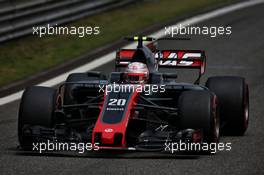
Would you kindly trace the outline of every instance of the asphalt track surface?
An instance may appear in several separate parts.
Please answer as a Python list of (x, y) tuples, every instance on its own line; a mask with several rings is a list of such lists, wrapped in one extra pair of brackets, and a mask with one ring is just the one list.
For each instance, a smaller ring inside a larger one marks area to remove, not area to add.
[[(249, 84), (250, 92), (250, 121), (249, 128), (244, 137), (222, 137), (220, 142), (232, 142), (232, 147), (231, 151), (227, 151), (219, 152), (215, 155), (189, 156), (178, 156), (167, 154), (145, 153), (133, 153), (113, 154), (107, 153), (78, 155), (66, 154), (37, 154), (25, 153), (17, 150), (17, 114), (19, 101), (14, 102), (0, 107), (0, 174), (29, 174), (33, 173), (44, 174), (147, 174), (248, 174), (264, 174), (264, 117), (262, 116), (264, 112), (264, 53), (264, 19), (264, 5), (263, 4), (230, 13), (200, 24), (202, 26), (232, 26), (232, 35), (213, 38), (206, 36), (194, 36), (192, 41), (179, 42), (171, 41), (165, 43), (161, 43), (161, 47), (172, 48), (205, 49), (207, 54), (207, 73), (202, 82), (205, 82), (207, 77), (217, 75), (233, 75), (244, 76)], [(113, 61), (111, 63), (97, 68), (105, 73), (109, 73), (113, 68)], [(178, 81), (186, 80), (191, 81), (193, 73), (184, 72)]]

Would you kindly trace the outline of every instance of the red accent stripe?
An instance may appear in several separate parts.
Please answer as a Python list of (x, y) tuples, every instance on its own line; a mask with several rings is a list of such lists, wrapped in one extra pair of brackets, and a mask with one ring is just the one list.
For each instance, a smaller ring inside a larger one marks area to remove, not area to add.
[[(126, 145), (126, 141), (125, 137), (126, 135), (126, 131), (130, 115), (131, 108), (133, 107), (135, 103), (134, 104), (135, 99), (138, 94), (139, 93), (135, 91), (132, 95), (130, 101), (128, 102), (128, 106), (126, 111), (123, 112), (125, 112), (125, 116), (123, 120), (119, 123), (115, 124), (109, 124), (101, 122), (103, 110), (105, 107), (103, 106), (102, 110), (101, 110), (98, 118), (94, 128), (93, 130), (92, 141), (93, 145), (95, 142), (95, 137), (97, 133), (101, 133), (101, 140), (103, 144), (107, 144), (110, 145), (114, 143), (114, 140), (115, 134), (122, 134), (122, 146), (120, 147), (127, 147)], [(107, 129), (110, 128), (114, 131), (110, 132), (105, 132), (106, 128)], [(104, 102), (106, 98), (106, 94), (104, 97)]]

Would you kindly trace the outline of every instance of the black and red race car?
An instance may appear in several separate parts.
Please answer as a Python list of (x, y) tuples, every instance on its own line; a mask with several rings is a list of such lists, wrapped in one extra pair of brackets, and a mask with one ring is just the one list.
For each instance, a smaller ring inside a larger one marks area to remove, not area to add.
[[(63, 141), (68, 142), (77, 142), (98, 143), (100, 149), (113, 149), (151, 151), (164, 151), (164, 144), (171, 142), (195, 142), (218, 143), (220, 135), (243, 135), (247, 129), (249, 117), (249, 95), (248, 86), (243, 77), (225, 76), (210, 77), (204, 86), (199, 84), (201, 76), (205, 73), (206, 56), (204, 51), (196, 50), (157, 50), (153, 44), (143, 45), (143, 41), (154, 41), (152, 37), (134, 37), (126, 39), (139, 42), (136, 49), (122, 49), (117, 52), (115, 64), (117, 69), (107, 77), (99, 72), (74, 73), (69, 75), (67, 79), (58, 89), (36, 86), (29, 87), (24, 91), (20, 105), (18, 121), (18, 135), (20, 146), (24, 149), (32, 148), (32, 143), (45, 141), (49, 140), (55, 142)], [(159, 69), (164, 67), (173, 69), (184, 68), (198, 69), (199, 73), (197, 80), (193, 84), (177, 82), (177, 75), (173, 73), (162, 73)], [(137, 72), (132, 70), (142, 70)]]

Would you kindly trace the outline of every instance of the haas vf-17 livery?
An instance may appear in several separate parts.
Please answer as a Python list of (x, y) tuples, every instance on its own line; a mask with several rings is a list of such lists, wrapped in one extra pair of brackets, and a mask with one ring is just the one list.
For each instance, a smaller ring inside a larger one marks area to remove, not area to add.
[[(117, 51), (115, 62), (115, 70), (106, 77), (103, 73), (97, 72), (74, 73), (69, 75), (65, 82), (56, 89), (48, 87), (33, 86), (27, 88), (24, 92), (20, 105), (18, 123), (18, 137), (21, 148), (26, 149), (32, 148), (32, 143), (49, 141), (54, 142), (80, 142), (96, 144), (99, 149), (110, 149), (144, 151), (164, 151), (165, 143), (174, 142), (217, 143), (221, 135), (243, 135), (248, 127), (249, 113), (249, 107), (248, 86), (243, 77), (231, 76), (218, 76), (208, 78), (205, 85), (200, 85), (200, 78), (205, 73), (206, 59), (205, 52), (198, 50), (158, 50), (155, 46), (154, 38), (148, 37), (132, 37), (126, 39), (139, 43), (135, 49), (122, 49)], [(177, 74), (171, 71), (166, 73), (159, 71), (163, 68), (174, 70), (186, 68), (199, 70), (198, 77), (194, 83), (177, 82)], [(143, 41), (150, 41), (152, 43), (144, 46)]]

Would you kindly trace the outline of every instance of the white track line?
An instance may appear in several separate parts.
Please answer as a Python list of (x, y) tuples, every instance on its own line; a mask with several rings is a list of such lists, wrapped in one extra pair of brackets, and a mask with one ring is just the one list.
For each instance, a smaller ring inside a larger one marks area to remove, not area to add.
[[(228, 13), (248, 7), (256, 5), (262, 3), (264, 3), (264, 0), (249, 0), (251, 1), (246, 1), (232, 5), (227, 6), (207, 13), (195, 16), (185, 20), (179, 22), (172, 26), (170, 27), (175, 27), (179, 25), (180, 23), (182, 26), (189, 25), (193, 25), (203, 21), (217, 17)], [(37, 85), (42, 86), (46, 86), (51, 87), (56, 85), (64, 81), (70, 73), (77, 72), (85, 72), (91, 70), (108, 63), (114, 60), (115, 56), (115, 52), (111, 52), (99, 58), (84, 65), (64, 73), (58, 76)], [(0, 106), (14, 101), (20, 99), (22, 95), (23, 91), (23, 90), (4, 97), (0, 98)], [(158, 38), (163, 37), (165, 32), (163, 31), (165, 30), (160, 30), (150, 35)], [(127, 47), (131, 47), (135, 46), (135, 44), (131, 44), (126, 46)]]

